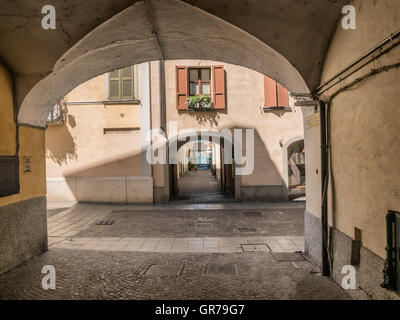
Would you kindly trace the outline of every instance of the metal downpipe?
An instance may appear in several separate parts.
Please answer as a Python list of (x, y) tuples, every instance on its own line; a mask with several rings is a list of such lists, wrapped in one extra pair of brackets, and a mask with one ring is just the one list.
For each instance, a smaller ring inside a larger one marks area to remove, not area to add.
[(328, 180), (328, 166), (327, 123), (327, 112), (325, 103), (322, 101), (320, 101), (320, 123), (321, 151), (321, 231), (322, 267), (322, 276), (330, 276), (330, 271), (328, 233), (328, 217), (327, 202)]

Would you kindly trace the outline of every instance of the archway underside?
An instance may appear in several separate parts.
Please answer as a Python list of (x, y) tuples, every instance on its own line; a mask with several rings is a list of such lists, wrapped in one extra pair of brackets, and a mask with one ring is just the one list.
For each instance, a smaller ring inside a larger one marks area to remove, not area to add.
[(96, 76), (115, 69), (152, 60), (193, 59), (205, 59), (219, 61), (243, 66), (268, 75), (283, 84), (292, 92), (308, 92), (310, 86), (298, 71), (303, 66), (295, 66), (285, 58), (285, 53), (279, 53), (249, 33), (227, 22), (196, 7), (177, 0), (166, 0), (162, 1), (139, 1), (102, 24), (85, 36), (65, 53), (55, 64), (52, 72), (36, 84), (22, 100), (18, 118), (20, 123), (41, 127), (46, 127), (46, 117), (53, 104), (78, 85)]

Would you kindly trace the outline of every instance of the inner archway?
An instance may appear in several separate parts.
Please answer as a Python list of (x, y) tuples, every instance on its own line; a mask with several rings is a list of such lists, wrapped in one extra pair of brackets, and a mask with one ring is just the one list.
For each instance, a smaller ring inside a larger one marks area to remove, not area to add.
[(298, 136), (290, 139), (284, 144), (283, 149), (283, 176), (288, 200), (303, 197), (305, 196), (305, 155), (304, 136)]
[(219, 200), (224, 196), (223, 189), (222, 179), (224, 175), (224, 168), (221, 164), (221, 151), (220, 144), (214, 143), (210, 141), (199, 140), (187, 143), (180, 148), (178, 152), (177, 174), (178, 192), (178, 199), (186, 200), (207, 201)]

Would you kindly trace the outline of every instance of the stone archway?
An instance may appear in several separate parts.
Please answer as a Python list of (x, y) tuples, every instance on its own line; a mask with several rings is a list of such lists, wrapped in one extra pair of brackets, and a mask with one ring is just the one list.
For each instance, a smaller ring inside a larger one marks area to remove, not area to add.
[(286, 58), (263, 42), (248, 33), (221, 19), (193, 6), (177, 0), (158, 1), (154, 6), (152, 1), (140, 1), (108, 20), (84, 37), (62, 56), (55, 64), (52, 72), (42, 80), (36, 84), (23, 101), (18, 114), (19, 123), (42, 127), (46, 126), (45, 120), (54, 103), (80, 84), (98, 75), (126, 66), (154, 60), (182, 59), (209, 59), (243, 66), (268, 75), (279, 82), (293, 92), (309, 92), (307, 85), (298, 71)]
[(297, 136), (290, 139), (286, 142), (282, 148), (283, 152), (283, 171), (284, 187), (286, 200), (289, 200), (289, 174), (288, 170), (289, 152), (288, 153), (289, 148), (292, 144), (305, 139), (303, 135), (300, 136)]
[[(191, 142), (202, 141), (209, 141), (220, 146), (221, 164), (221, 176), (224, 177), (227, 164), (235, 174), (231, 177), (233, 185), (231, 187), (235, 199), (240, 200), (241, 198), (240, 177), (235, 169), (235, 166), (233, 158), (233, 151), (238, 147), (233, 134), (229, 134), (224, 130), (232, 131), (227, 128), (221, 131), (221, 132), (214, 130), (190, 131), (184, 130), (172, 136), (168, 139), (158, 145), (153, 145), (153, 155), (156, 151), (159, 155), (159, 148), (164, 148), (168, 149), (168, 152), (163, 151), (163, 153), (168, 154), (167, 165), (169, 169), (164, 171), (169, 173), (164, 177), (166, 183), (169, 187), (169, 197), (178, 195), (177, 182), (177, 164), (179, 160), (179, 156), (178, 155), (182, 148), (182, 147)], [(225, 153), (225, 149), (227, 154), (232, 153), (232, 163), (224, 163)], [(160, 133), (164, 137), (166, 136), (164, 132)], [(241, 155), (235, 153), (235, 155), (241, 157)], [(223, 180), (220, 185), (224, 186)]]

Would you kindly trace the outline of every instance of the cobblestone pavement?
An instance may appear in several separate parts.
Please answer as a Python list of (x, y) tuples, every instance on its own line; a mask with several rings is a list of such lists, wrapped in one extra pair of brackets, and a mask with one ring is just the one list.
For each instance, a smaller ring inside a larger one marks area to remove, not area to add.
[(234, 197), (232, 195), (221, 193), (223, 192), (213, 192), (201, 193), (198, 192), (194, 193), (182, 193), (178, 196), (173, 197), (172, 201), (179, 201), (180, 204), (187, 203), (220, 203), (225, 201), (225, 202), (229, 201), (230, 202), (234, 201)]
[[(49, 218), (49, 235), (53, 237), (61, 236), (66, 237), (74, 236), (81, 237), (192, 237), (231, 237), (242, 236), (246, 237), (265, 236), (303, 236), (304, 230), (304, 209), (294, 205), (283, 210), (279, 208), (247, 209), (246, 208), (216, 209), (199, 210), (195, 208), (189, 210), (183, 206), (179, 208), (173, 207), (169, 210), (160, 210), (159, 206), (152, 210), (132, 209), (120, 207), (108, 206), (102, 207), (86, 205), (78, 205), (66, 211)], [(107, 225), (97, 224), (103, 221), (113, 224)]]
[(178, 181), (179, 192), (182, 194), (214, 192), (220, 191), (220, 183), (216, 179), (211, 173), (211, 170), (199, 170), (195, 171), (191, 171), (187, 172), (185, 176), (180, 177)]
[[(346, 293), (330, 280), (325, 278), (314, 272), (315, 266), (306, 261), (288, 262), (277, 262), (270, 253), (261, 252), (255, 253), (230, 254), (142, 253), (113, 252), (59, 249), (51, 249), (50, 251), (0, 278), (0, 299), (348, 299)], [(43, 290), (41, 286), (42, 277), (41, 270), (44, 265), (53, 265), (56, 269), (56, 290)], [(167, 266), (176, 273), (172, 275), (161, 275), (150, 271), (159, 265)]]
[[(348, 295), (332, 281), (321, 276), (317, 267), (300, 253), (295, 253), (303, 248), (303, 217), (304, 203), (265, 204), (261, 203), (227, 203), (210, 205), (121, 206), (115, 205), (82, 204), (50, 206), (48, 222), (49, 226), (49, 251), (0, 277), (0, 299), (348, 299)], [(53, 265), (56, 269), (57, 290), (43, 290), (41, 284), (43, 275), (41, 271), (44, 265)], [(253, 228), (256, 230), (242, 229), (239, 233), (236, 228)], [(68, 208), (63, 211), (52, 211), (60, 208)]]
[(220, 237), (243, 236), (283, 236), (287, 235), (296, 236), (304, 235), (304, 218), (302, 210), (295, 209), (284, 212), (276, 210), (268, 210), (260, 211), (252, 210), (248, 211), (238, 210), (216, 210), (200, 211), (194, 210), (188, 211), (184, 210), (174, 211), (168, 211), (167, 215), (164, 211), (140, 211), (116, 210), (103, 217), (102, 220), (114, 222), (107, 226), (93, 224), (90, 228), (86, 229), (78, 234), (79, 237), (108, 237), (118, 234), (122, 237), (142, 236), (153, 237), (194, 237)]

